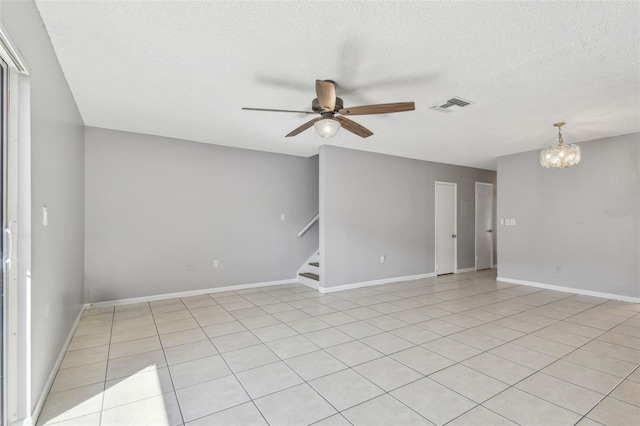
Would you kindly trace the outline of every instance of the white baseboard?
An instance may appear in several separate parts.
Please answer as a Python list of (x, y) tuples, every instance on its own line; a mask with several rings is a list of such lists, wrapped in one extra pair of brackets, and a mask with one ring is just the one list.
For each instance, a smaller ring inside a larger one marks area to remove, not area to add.
[(421, 274), (408, 276), (396, 277), (378, 280), (363, 282), (347, 284), (338, 286), (328, 287), (319, 287), (320, 293), (329, 293), (366, 287), (386, 284), (399, 282), (406, 281), (412, 281), (425, 278), (430, 278), (435, 276), (435, 273), (427, 273), (425, 274)]
[(46, 382), (43, 390), (35, 406), (30, 418), (24, 419), (19, 423), (25, 426), (37, 423), (40, 414), (47, 397), (52, 386), (57, 373), (61, 365), (69, 345), (72, 339), (76, 329), (84, 313), (88, 307), (88, 304), (84, 304), (71, 328), (71, 329), (59, 355)]
[(200, 295), (230, 291), (287, 284), (294, 284), (298, 281), (294, 278), (290, 279), (237, 285), (211, 288), (165, 294), (122, 299), (92, 303), (89, 304), (91, 308), (95, 308), (115, 306), (163, 300), (175, 298), (181, 298)]
[(315, 280), (301, 276), (299, 276), (297, 280), (298, 284), (304, 285), (313, 289), (318, 290), (319, 288), (319, 282)]
[(594, 297), (610, 299), (633, 303), (640, 303), (640, 298), (614, 294), (569, 287), (534, 282), (516, 279), (501, 277), (497, 277), (496, 281), (530, 286), (540, 288), (557, 291), (582, 295)]
[(467, 268), (457, 269), (457, 272), (455, 273), (464, 273), (477, 271), (475, 267), (470, 267), (472, 268)]

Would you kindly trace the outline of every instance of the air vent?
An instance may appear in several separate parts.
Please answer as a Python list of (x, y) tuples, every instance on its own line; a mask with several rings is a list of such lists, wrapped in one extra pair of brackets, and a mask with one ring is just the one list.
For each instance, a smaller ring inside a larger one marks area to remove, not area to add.
[(467, 100), (462, 99), (458, 97), (454, 97), (446, 101), (440, 102), (430, 107), (430, 109), (442, 112), (451, 112), (467, 106), (473, 103)]

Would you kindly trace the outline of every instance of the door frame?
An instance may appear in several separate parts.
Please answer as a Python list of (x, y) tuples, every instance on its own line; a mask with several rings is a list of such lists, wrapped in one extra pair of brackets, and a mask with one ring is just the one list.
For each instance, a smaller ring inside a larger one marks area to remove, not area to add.
[[(438, 263), (437, 255), (438, 241), (438, 195), (437, 191), (438, 185), (453, 186), (454, 198), (453, 214), (454, 216), (454, 234), (457, 235), (457, 182), (434, 181), (434, 183), (434, 264), (435, 276), (438, 277), (438, 271), (437, 267)], [(457, 261), (457, 243), (458, 239), (457, 236), (454, 240), (454, 269), (453, 274), (457, 273), (458, 268)]]
[(1, 229), (5, 250), (2, 266), (5, 287), (4, 306), (4, 342), (3, 365), (4, 373), (3, 417), (0, 421), (4, 424), (17, 425), (30, 425), (34, 422), (31, 416), (31, 363), (30, 298), (31, 241), (30, 200), (31, 195), (30, 176), (30, 99), (29, 68), (0, 21), (0, 56), (7, 66), (6, 71), (7, 96), (4, 113), (5, 113), (4, 198), (5, 229)]
[(494, 212), (493, 202), (494, 200), (493, 183), (480, 182), (476, 181), (475, 184), (475, 207), (474, 230), (474, 246), (475, 266), (475, 270), (478, 271), (478, 242), (477, 238), (478, 220), (478, 189), (479, 185), (487, 186), (491, 187), (491, 219), (493, 232), (490, 241), (491, 241), (490, 254), (490, 269), (494, 269), (493, 258), (494, 240), (495, 226), (493, 226), (494, 220), (493, 222)]

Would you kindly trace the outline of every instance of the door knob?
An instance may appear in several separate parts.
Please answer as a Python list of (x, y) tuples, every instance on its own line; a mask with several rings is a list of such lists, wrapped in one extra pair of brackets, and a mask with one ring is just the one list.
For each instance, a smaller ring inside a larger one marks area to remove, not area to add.
[(452, 238), (456, 238), (458, 236), (456, 234), (452, 234)]

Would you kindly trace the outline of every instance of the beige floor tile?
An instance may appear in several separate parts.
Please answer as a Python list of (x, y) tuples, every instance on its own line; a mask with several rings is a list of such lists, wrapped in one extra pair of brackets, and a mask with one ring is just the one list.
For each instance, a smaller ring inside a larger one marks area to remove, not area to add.
[(105, 361), (95, 363), (82, 365), (77, 367), (72, 367), (65, 369), (59, 370), (51, 388), (51, 392), (55, 392), (88, 385), (96, 383), (104, 382), (106, 374), (107, 362)]
[(232, 375), (181, 389), (176, 392), (184, 421), (189, 422), (200, 418), (241, 404), (251, 400), (236, 378)]
[(342, 332), (332, 327), (333, 328), (324, 329), (307, 333), (303, 336), (312, 342), (316, 345), (321, 348), (325, 348), (348, 342), (353, 340), (353, 338)]
[(185, 425), (188, 426), (234, 425), (251, 426), (268, 426), (267, 422), (256, 407), (253, 402), (247, 402), (237, 406), (206, 416), (188, 423)]
[(38, 425), (56, 423), (84, 416), (93, 413), (100, 413), (103, 401), (104, 382), (100, 382), (91, 385), (79, 387), (68, 390), (58, 392), (50, 393), (45, 402), (38, 420)]
[(413, 325), (393, 330), (390, 333), (405, 340), (417, 345), (423, 344), (430, 341), (435, 340), (441, 337), (439, 334), (430, 331), (420, 327)]
[(195, 318), (199, 325), (203, 327), (230, 322), (236, 321), (234, 317), (230, 314), (226, 312), (221, 312), (223, 313), (219, 313), (206, 316), (197, 317)]
[(188, 307), (190, 312), (193, 317), (198, 318), (226, 312), (223, 307), (219, 305), (212, 299), (210, 299), (212, 303), (211, 305), (206, 305), (195, 307)]
[(313, 424), (313, 426), (353, 426), (342, 414), (335, 414)]
[(384, 331), (364, 321), (357, 321), (347, 324), (338, 326), (337, 329), (356, 339), (359, 339), (378, 334)]
[(385, 357), (361, 364), (352, 368), (378, 386), (388, 392), (392, 390), (424, 377), (423, 375), (399, 362), (389, 357)]
[(543, 400), (527, 393), (514, 388), (510, 388), (498, 395), (483, 404), (483, 406), (523, 426), (558, 425), (574, 425), (581, 417), (580, 415)]
[(255, 403), (268, 422), (273, 425), (308, 425), (328, 417), (336, 413), (336, 410), (324, 399), (307, 384), (305, 383), (255, 400)]
[(399, 400), (409, 407), (437, 425), (442, 425), (455, 418), (474, 407), (476, 403), (443, 386), (428, 378), (424, 378), (391, 392), (391, 395)]
[(460, 362), (481, 353), (483, 351), (452, 339), (445, 337), (425, 343), (421, 346), (433, 352), (455, 361)]
[(578, 349), (564, 357), (563, 360), (587, 367), (609, 374), (619, 377), (624, 377), (636, 367), (636, 364), (609, 357), (582, 349)]
[(106, 361), (108, 356), (109, 346), (105, 344), (104, 346), (100, 346), (66, 352), (60, 367), (62, 369), (73, 367), (104, 361)]
[(193, 318), (190, 312), (184, 307), (180, 310), (168, 312), (158, 313), (154, 312), (154, 319), (157, 324), (162, 324), (179, 320)]
[(199, 328), (200, 326), (196, 320), (192, 318), (183, 319), (164, 323), (158, 323), (157, 327), (159, 334), (167, 334), (190, 329)]
[(604, 395), (542, 373), (536, 373), (516, 385), (517, 388), (562, 407), (583, 415), (587, 413), (592, 408), (604, 397)]
[(475, 402), (481, 403), (506, 389), (509, 385), (460, 364), (457, 364), (430, 375), (431, 379), (453, 390)]
[(442, 336), (448, 335), (464, 330), (464, 328), (454, 324), (438, 319), (433, 319), (415, 324), (415, 325), (419, 327), (438, 334)]
[(158, 368), (151, 366), (130, 376), (107, 381), (104, 396), (103, 410), (134, 402), (139, 401), (173, 391), (173, 387), (169, 373), (167, 368)]
[(290, 358), (285, 361), (293, 370), (305, 380), (308, 381), (348, 368), (346, 365), (325, 351), (317, 351)]
[(575, 347), (556, 342), (530, 334), (518, 339), (512, 341), (514, 344), (556, 357), (561, 357), (566, 355), (576, 349)]
[(100, 426), (176, 426), (181, 425), (183, 421), (178, 404), (175, 393), (171, 392), (109, 409), (103, 410)]
[(75, 331), (73, 337), (77, 337), (89, 335), (93, 334), (108, 333), (112, 330), (112, 323), (103, 323), (101, 324), (95, 324), (83, 326), (78, 326)]
[(384, 390), (374, 384), (353, 370), (347, 369), (310, 381), (309, 384), (324, 398), (334, 407), (339, 411), (341, 411), (368, 400), (384, 393)]
[(262, 315), (264, 316), (255, 317), (244, 319), (238, 319), (242, 324), (249, 329), (253, 329), (273, 325), (282, 324), (282, 322), (276, 318), (270, 315)]
[(640, 383), (635, 382), (630, 380), (625, 380), (617, 386), (609, 395), (609, 396), (630, 404), (640, 407)]
[(358, 321), (357, 319), (353, 317), (342, 312), (336, 312), (334, 313), (326, 314), (318, 316), (317, 318), (326, 323), (334, 327), (337, 326)]
[(640, 408), (636, 406), (620, 401), (616, 399), (607, 397), (590, 412), (587, 417), (602, 424), (610, 426), (625, 426), (637, 424), (640, 417)]
[(488, 353), (485, 353), (469, 359), (463, 362), (464, 365), (498, 380), (511, 385), (536, 372), (531, 369)]
[(37, 423), (38, 426), (44, 425), (67, 426), (100, 426), (101, 412), (97, 412), (95, 413), (89, 414), (54, 423)]
[(278, 361), (279, 359), (268, 347), (260, 343), (259, 345), (228, 352), (221, 354), (233, 372), (236, 373)]
[(593, 340), (582, 347), (582, 349), (602, 355), (637, 364), (640, 364), (640, 351), (606, 342), (597, 340)]
[(383, 356), (385, 355), (368, 346), (358, 341), (350, 342), (330, 347), (325, 350), (345, 364), (351, 367)]
[(414, 347), (392, 354), (390, 357), (415, 370), (424, 375), (428, 375), (448, 367), (455, 362), (447, 358), (439, 355), (421, 347)]
[(545, 368), (541, 371), (547, 374), (606, 395), (621, 381), (619, 377), (613, 376), (590, 368), (560, 360)]
[(109, 359), (113, 359), (130, 355), (162, 349), (159, 338), (156, 336), (151, 337), (114, 344), (110, 345)]
[(160, 334), (160, 340), (163, 348), (168, 348), (189, 343), (205, 340), (208, 338), (202, 329), (198, 328), (192, 329), (165, 334)]
[(548, 340), (567, 345), (577, 348), (587, 343), (592, 340), (592, 338), (586, 337), (580, 335), (574, 334), (565, 330), (560, 330), (553, 327), (544, 328), (533, 333), (534, 336), (540, 337)]
[(127, 341), (135, 340), (148, 337), (156, 336), (158, 333), (155, 324), (147, 325), (146, 326), (130, 328), (124, 328), (120, 330), (113, 330), (111, 338), (111, 343), (119, 343)]
[(538, 370), (543, 368), (557, 360), (558, 358), (545, 354), (513, 344), (508, 343), (498, 347), (489, 351), (489, 353), (532, 369), (534, 370)]
[(477, 406), (463, 414), (446, 425), (449, 426), (516, 426), (517, 424), (500, 415), (481, 406)]
[(287, 325), (299, 333), (306, 333), (323, 329), (331, 327), (328, 324), (316, 318), (307, 318), (303, 319), (297, 320), (287, 322)]
[(108, 345), (110, 341), (111, 332), (104, 332), (102, 333), (89, 334), (80, 336), (74, 336), (71, 340), (67, 351), (71, 351), (90, 348), (93, 347)]
[(491, 323), (487, 323), (489, 324), (484, 324), (473, 329), (473, 331), (488, 335), (503, 341), (510, 341), (522, 337), (524, 333), (505, 327)]
[(203, 358), (218, 354), (217, 350), (209, 340), (201, 340), (203, 341), (194, 342), (171, 347), (163, 349), (168, 365), (173, 365), (201, 358)]
[(290, 337), (267, 342), (267, 346), (277, 355), (282, 359), (286, 359), (318, 350), (320, 348), (305, 337), (300, 335)]
[(257, 337), (263, 342), (267, 342), (281, 339), (289, 337), (296, 336), (298, 333), (285, 324), (279, 322), (279, 324), (256, 328), (252, 330), (253, 334)]
[(383, 333), (364, 338), (359, 341), (375, 349), (380, 352), (388, 355), (397, 352), (416, 346), (414, 344), (395, 335), (389, 332)]
[(232, 374), (224, 359), (219, 355), (203, 358), (170, 366), (169, 369), (173, 383), (173, 385), (176, 390), (204, 382), (217, 379)]
[(238, 373), (236, 376), (250, 396), (254, 399), (303, 383), (303, 380), (290, 368), (284, 362), (280, 361), (271, 364)]
[(167, 366), (165, 356), (163, 351), (161, 349), (153, 351), (131, 355), (110, 360), (108, 364), (106, 380), (110, 380), (132, 375), (149, 367), (163, 368)]
[(385, 315), (367, 319), (366, 322), (384, 331), (389, 331), (404, 327), (410, 324), (400, 320), (389, 315)]
[(261, 343), (259, 339), (254, 334), (249, 331), (242, 332), (216, 337), (211, 339), (217, 350), (221, 353), (232, 351)]
[(383, 425), (393, 425), (397, 426), (404, 425), (428, 425), (432, 424), (425, 418), (409, 408), (391, 396), (387, 394), (375, 398), (344, 411), (343, 414), (353, 425), (358, 426)]
[(120, 332), (125, 331), (129, 329), (142, 327), (145, 326), (155, 326), (155, 322), (150, 311), (148, 315), (127, 319), (115, 320), (113, 324), (113, 332)]
[(477, 332), (475, 330), (465, 330), (448, 336), (448, 338), (465, 344), (483, 351), (487, 351), (504, 344), (505, 341), (491, 336), (489, 335)]

